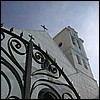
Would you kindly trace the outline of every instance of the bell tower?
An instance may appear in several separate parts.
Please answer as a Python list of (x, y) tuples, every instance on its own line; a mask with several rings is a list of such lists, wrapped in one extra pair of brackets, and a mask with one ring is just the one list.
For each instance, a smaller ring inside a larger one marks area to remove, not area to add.
[(73, 66), (76, 70), (81, 72), (93, 78), (92, 72), (90, 67), (89, 60), (87, 57), (83, 44), (85, 42), (80, 38), (78, 36), (78, 32), (77, 32), (72, 28), (69, 26), (66, 28), (66, 27), (53, 38), (53, 39), (55, 42), (59, 47), (62, 51)]

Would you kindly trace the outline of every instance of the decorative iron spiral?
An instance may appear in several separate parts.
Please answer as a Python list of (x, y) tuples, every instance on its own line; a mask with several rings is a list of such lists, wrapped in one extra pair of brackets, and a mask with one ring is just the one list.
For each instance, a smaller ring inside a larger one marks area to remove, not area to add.
[(35, 61), (39, 64), (43, 64), (44, 63), (46, 58), (45, 57), (42, 53), (38, 51), (34, 48), (33, 47), (33, 51), (32, 56)]
[[(8, 46), (10, 53), (11, 51), (11, 47), (12, 49), (12, 50), (16, 52), (17, 54), (21, 55), (25, 55), (26, 53), (27, 48), (26, 50), (26, 44), (25, 44), (21, 41), (20, 41), (13, 37), (11, 37), (8, 41)], [(25, 48), (25, 52), (22, 52), (18, 50), (22, 48), (23, 48), (20, 42), (22, 42), (23, 43)], [(14, 45), (15, 42), (15, 47)]]

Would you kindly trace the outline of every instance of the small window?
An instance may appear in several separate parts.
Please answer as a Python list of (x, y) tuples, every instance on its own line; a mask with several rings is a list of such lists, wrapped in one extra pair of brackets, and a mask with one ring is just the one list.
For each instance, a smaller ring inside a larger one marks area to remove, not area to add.
[(44, 69), (49, 70), (49, 62), (50, 61), (46, 60), (41, 59), (42, 65), (41, 63), (41, 68)]
[(81, 47), (79, 41), (77, 40), (79, 50), (80, 48), (81, 50)]
[(82, 65), (81, 62), (81, 60), (79, 56), (77, 55), (76, 55), (78, 63), (78, 64)]
[(61, 47), (62, 46), (62, 42), (60, 42), (58, 46)]
[(85, 68), (88, 69), (87, 66), (86, 62), (83, 58), (82, 60)]
[(72, 42), (74, 46), (75, 44), (75, 40), (73, 36), (71, 36)]

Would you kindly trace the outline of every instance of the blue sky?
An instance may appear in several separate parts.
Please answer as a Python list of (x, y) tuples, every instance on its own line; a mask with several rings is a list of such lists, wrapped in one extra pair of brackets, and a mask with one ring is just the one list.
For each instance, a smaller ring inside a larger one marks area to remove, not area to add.
[(87, 55), (89, 59), (90, 65), (95, 79), (96, 79), (99, 85), (99, 1), (1, 1), (1, 22), (3, 22), (5, 27), (11, 28), (12, 27), (25, 29), (29, 29), (42, 30), (42, 27), (39, 25), (46, 25), (46, 26), (48, 29), (48, 33), (53, 37), (64, 28), (68, 26), (70, 26), (75, 29), (78, 33), (79, 37), (81, 37), (84, 41), (84, 45)]

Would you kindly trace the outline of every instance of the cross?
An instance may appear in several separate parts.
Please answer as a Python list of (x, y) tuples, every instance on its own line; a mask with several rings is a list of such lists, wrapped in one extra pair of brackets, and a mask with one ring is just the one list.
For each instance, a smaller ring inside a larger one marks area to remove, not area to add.
[(44, 26), (46, 25), (41, 25), (41, 28), (42, 26), (44, 30), (49, 30)]
[(31, 36), (33, 35), (29, 35), (30, 39), (34, 39), (33, 40), (35, 39)]

